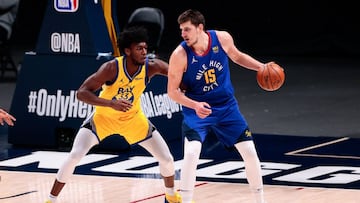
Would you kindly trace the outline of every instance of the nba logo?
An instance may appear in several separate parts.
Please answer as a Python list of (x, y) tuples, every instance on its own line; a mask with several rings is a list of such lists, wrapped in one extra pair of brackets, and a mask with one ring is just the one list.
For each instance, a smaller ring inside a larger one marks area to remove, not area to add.
[(79, 6), (79, 0), (54, 0), (54, 7), (56, 11), (61, 12), (76, 12)]

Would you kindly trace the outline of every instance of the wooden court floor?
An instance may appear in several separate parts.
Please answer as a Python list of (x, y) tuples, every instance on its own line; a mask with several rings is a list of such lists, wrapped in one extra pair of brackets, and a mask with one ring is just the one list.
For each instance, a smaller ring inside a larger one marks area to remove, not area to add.
[[(131, 178), (85, 175), (74, 175), (72, 179), (64, 188), (58, 200), (58, 203), (133, 203), (137, 202), (142, 203), (153, 203), (164, 202), (164, 197), (162, 180), (158, 179), (142, 178)], [(0, 170), (1, 181), (0, 184), (0, 202), (13, 203), (25, 202), (28, 203), (40, 203), (45, 201), (52, 184), (55, 177), (55, 173), (28, 172), (8, 171)], [(344, 189), (319, 188), (265, 185), (265, 195), (268, 203), (360, 203), (360, 190)], [(218, 203), (222, 202), (233, 203), (252, 203), (251, 198), (247, 184), (219, 182), (196, 182), (194, 201), (198, 203)], [(178, 187), (178, 180), (176, 184)]]

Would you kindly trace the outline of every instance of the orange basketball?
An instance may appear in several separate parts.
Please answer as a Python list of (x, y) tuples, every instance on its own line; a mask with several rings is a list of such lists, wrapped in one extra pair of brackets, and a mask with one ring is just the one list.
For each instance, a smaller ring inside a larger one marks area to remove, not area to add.
[(283, 85), (285, 80), (285, 76), (284, 69), (274, 62), (270, 62), (266, 64), (264, 68), (262, 68), (258, 71), (256, 76), (258, 85), (263, 89), (267, 91), (273, 91), (277, 90)]

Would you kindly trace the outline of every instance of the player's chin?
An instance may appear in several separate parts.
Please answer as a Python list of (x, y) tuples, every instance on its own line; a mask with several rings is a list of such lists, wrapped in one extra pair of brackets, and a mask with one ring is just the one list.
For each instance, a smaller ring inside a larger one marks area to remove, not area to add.
[(146, 60), (146, 58), (142, 59), (137, 61), (137, 65), (144, 65)]

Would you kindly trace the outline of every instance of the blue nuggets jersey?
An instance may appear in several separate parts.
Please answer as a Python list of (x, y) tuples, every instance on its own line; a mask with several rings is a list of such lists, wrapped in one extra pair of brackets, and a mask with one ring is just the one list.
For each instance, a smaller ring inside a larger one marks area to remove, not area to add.
[(187, 70), (183, 73), (182, 86), (186, 88), (185, 95), (198, 102), (206, 102), (211, 106), (212, 112), (208, 117), (202, 119), (197, 116), (195, 110), (187, 107), (183, 106), (183, 110), (184, 120), (182, 128), (184, 135), (190, 140), (195, 140), (204, 141), (209, 132), (213, 132), (224, 145), (229, 147), (240, 141), (248, 140), (252, 139), (247, 123), (240, 112), (236, 99), (234, 95), (234, 90), (231, 82), (228, 57), (221, 45), (214, 30), (208, 30), (209, 40), (209, 46), (206, 52), (202, 55), (198, 55), (184, 42), (180, 43), (187, 53)]
[(207, 52), (202, 55), (198, 55), (193, 52), (191, 48), (187, 46), (185, 42), (182, 42), (181, 45), (185, 50), (187, 54), (187, 67), (186, 71), (183, 75), (182, 83), (186, 88), (186, 96), (196, 101), (205, 101), (211, 105), (209, 106), (219, 106), (223, 105), (233, 98), (233, 94), (234, 92), (230, 77), (229, 63), (227, 55), (221, 46), (216, 35), (215, 31), (209, 29), (208, 33), (210, 38)]

